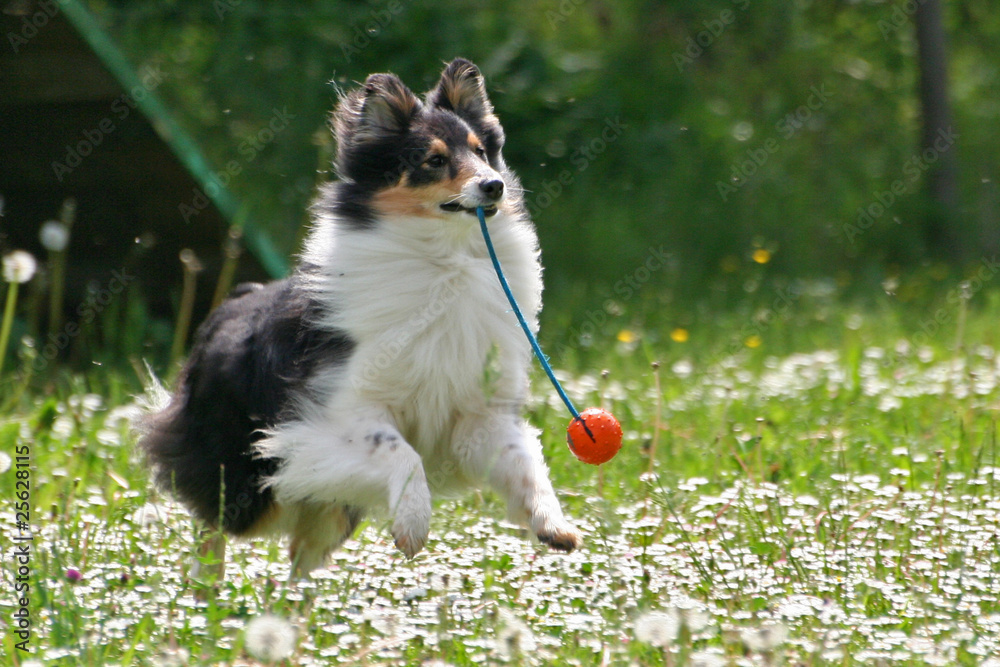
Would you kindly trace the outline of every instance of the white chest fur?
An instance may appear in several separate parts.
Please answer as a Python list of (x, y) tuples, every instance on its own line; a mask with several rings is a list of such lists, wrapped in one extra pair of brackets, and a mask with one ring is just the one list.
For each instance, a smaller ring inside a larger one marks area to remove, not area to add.
[[(367, 230), (347, 230), (335, 224), (322, 227), (314, 234), (306, 260), (323, 267), (323, 279), (315, 288), (330, 307), (326, 324), (348, 332), (357, 344), (340, 385), (338, 404), (346, 391), (363, 404), (384, 406), (394, 418), (401, 433), (418, 451), (428, 453), (444, 444), (458, 415), (484, 411), (487, 402), (520, 406), (526, 390), (531, 350), (501, 289), (475, 218), (464, 220), (394, 219)], [(530, 324), (534, 329), (542, 291), (536, 236), (530, 224), (500, 213), (489, 221), (491, 236), (509, 283)], [(486, 374), (486, 362), (499, 370), (499, 374)]]

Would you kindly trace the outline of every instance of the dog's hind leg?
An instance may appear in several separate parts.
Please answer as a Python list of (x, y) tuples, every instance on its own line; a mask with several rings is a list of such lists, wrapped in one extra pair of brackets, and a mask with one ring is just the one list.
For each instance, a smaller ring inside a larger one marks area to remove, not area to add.
[(310, 503), (302, 503), (296, 509), (296, 514), (289, 551), (292, 568), (290, 576), (294, 578), (308, 578), (310, 572), (323, 566), (329, 554), (344, 543), (353, 533), (360, 521), (360, 513), (353, 508), (341, 506), (321, 506)]

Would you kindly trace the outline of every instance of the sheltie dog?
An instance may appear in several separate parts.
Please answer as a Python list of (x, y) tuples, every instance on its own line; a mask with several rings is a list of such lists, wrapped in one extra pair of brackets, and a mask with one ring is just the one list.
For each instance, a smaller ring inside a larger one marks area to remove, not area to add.
[(342, 97), (333, 115), (338, 180), (326, 186), (312, 207), (312, 228), (293, 276), (267, 285), (242, 285), (202, 323), (169, 403), (144, 419), (139, 440), (158, 485), (178, 497), (202, 523), (238, 537), (289, 534), (293, 572), (304, 575), (323, 565), (327, 555), (349, 538), (364, 516), (374, 510), (387, 511), (395, 546), (410, 558), (427, 542), (433, 493), (449, 493), (473, 485), (489, 485), (505, 499), (510, 518), (528, 527), (544, 544), (567, 552), (581, 546), (581, 534), (565, 519), (549, 479), (537, 432), (522, 419), (532, 353), (496, 278), (474, 211), (483, 206), (498, 256), (517, 299), (536, 330), (542, 289), (538, 242), (523, 202), (521, 185), (502, 157), (504, 134), (488, 98), (481, 73), (473, 63), (456, 58), (421, 101), (393, 74), (372, 74), (361, 87)]

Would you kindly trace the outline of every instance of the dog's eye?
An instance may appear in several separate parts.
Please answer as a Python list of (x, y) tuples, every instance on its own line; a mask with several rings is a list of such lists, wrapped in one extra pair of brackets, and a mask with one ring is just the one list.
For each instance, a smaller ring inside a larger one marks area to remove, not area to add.
[(475, 148), (475, 154), (481, 158), (486, 159), (487, 153), (484, 147), (480, 145)]
[(446, 165), (448, 161), (446, 157), (440, 154), (433, 154), (425, 160), (425, 165), (431, 168), (440, 168)]

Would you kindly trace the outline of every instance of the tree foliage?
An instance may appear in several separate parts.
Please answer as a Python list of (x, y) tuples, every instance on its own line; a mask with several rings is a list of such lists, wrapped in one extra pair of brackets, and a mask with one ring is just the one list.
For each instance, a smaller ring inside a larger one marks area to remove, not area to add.
[[(676, 259), (651, 279), (704, 291), (707, 278), (751, 260), (755, 250), (766, 249), (774, 259), (770, 270), (796, 275), (880, 276), (888, 267), (917, 265), (941, 255), (922, 232), (932, 212), (926, 189), (926, 170), (940, 155), (921, 154), (917, 63), (913, 21), (914, 0), (841, 2), (757, 0), (570, 0), (477, 2), (404, 0), (348, 1), (174, 0), (169, 2), (93, 0), (92, 7), (138, 65), (159, 58), (167, 75), (161, 92), (221, 172), (239, 168), (228, 181), (287, 252), (292, 252), (317, 180), (329, 178), (330, 136), (325, 124), (338, 88), (349, 87), (373, 71), (395, 71), (416, 90), (431, 87), (443, 62), (461, 54), (480, 64), (508, 136), (507, 159), (522, 176), (542, 239), (550, 286), (585, 280), (607, 293), (655, 248), (665, 247)], [(944, 147), (960, 164), (960, 205), (950, 218), (971, 262), (1000, 248), (998, 170), (1000, 98), (1000, 14), (990, 0), (970, 0), (945, 6), (956, 136)], [(248, 148), (273, 116), (285, 109), (291, 124), (264, 146)]]

